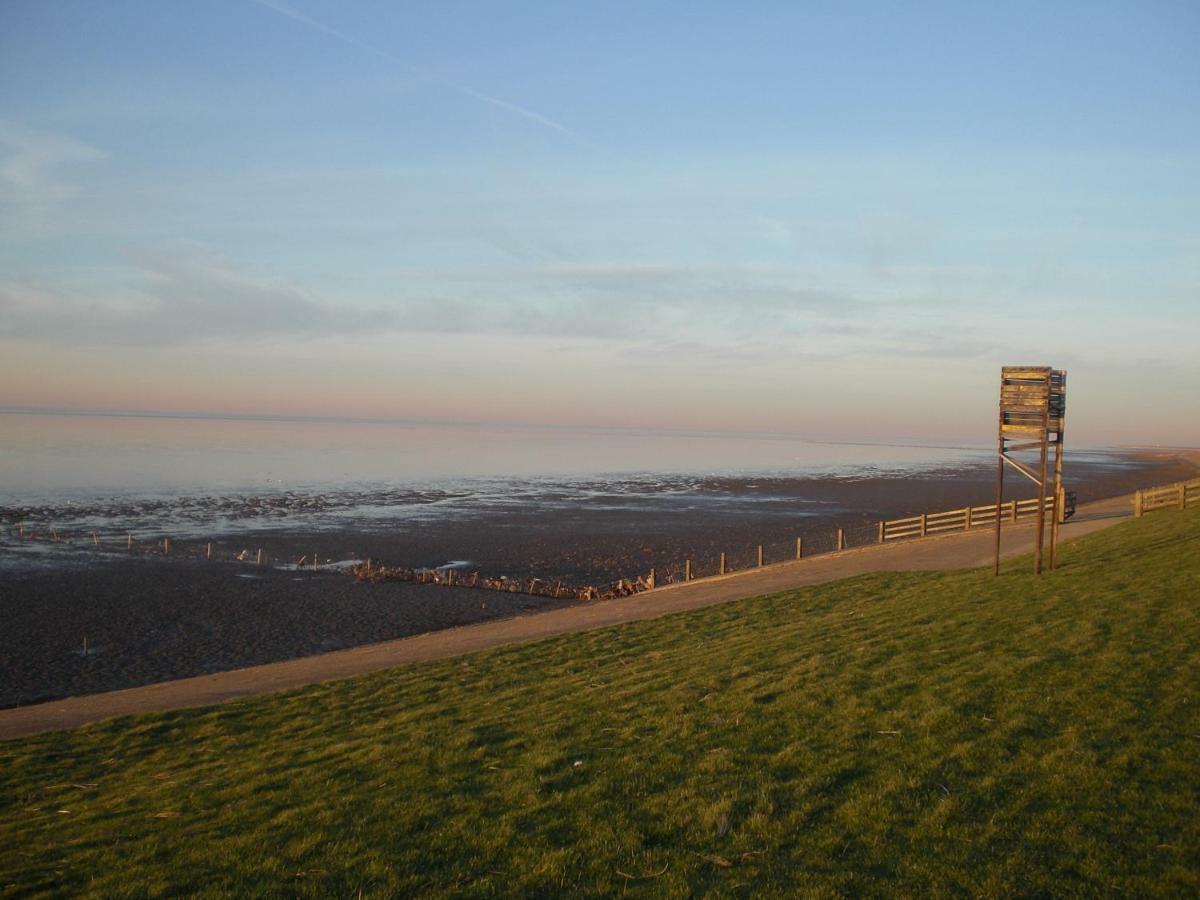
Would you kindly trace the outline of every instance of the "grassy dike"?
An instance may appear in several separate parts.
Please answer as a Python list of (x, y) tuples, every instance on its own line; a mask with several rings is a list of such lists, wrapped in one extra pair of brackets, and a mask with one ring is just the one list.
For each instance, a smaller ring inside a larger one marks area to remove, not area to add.
[(1200, 510), (1157, 513), (1067, 545), (1060, 570), (1036, 580), (1018, 560), (998, 580), (983, 571), (873, 575), (614, 628), (361, 677), (216, 708), (126, 719), (77, 731), (0, 744), (0, 893), (375, 895), (645, 894), (1194, 895), (1200, 891)]

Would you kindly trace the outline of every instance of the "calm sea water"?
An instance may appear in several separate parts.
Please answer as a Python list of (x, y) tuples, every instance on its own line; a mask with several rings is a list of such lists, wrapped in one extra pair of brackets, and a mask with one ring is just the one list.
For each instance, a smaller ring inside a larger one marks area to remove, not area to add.
[(60, 415), (0, 414), (0, 502), (6, 505), (125, 496), (163, 497), (202, 494), (256, 494), (283, 491), (325, 491), (395, 486), (442, 485), (473, 480), (569, 479), (654, 474), (851, 474), (857, 472), (904, 471), (949, 465), (980, 457), (984, 450), (818, 443), (787, 436), (742, 436), (571, 429), (479, 427), (368, 423)]
[[(569, 521), (577, 532), (619, 521), (663, 525), (716, 514), (724, 521), (827, 516), (843, 509), (836, 490), (811, 497), (793, 478), (851, 479), (969, 469), (991, 473), (993, 448), (950, 448), (822, 443), (796, 437), (363, 423), (14, 414), (0, 413), (0, 571), (10, 571), (76, 556), (87, 562), (93, 530), (108, 544), (126, 534), (202, 539), (271, 531), (287, 533), (381, 531), (394, 535), (440, 523), (485, 528)], [(1100, 454), (1091, 466), (1124, 465), (1123, 460)], [(72, 540), (46, 541), (52, 529)], [(21, 527), (43, 539), (21, 540)]]

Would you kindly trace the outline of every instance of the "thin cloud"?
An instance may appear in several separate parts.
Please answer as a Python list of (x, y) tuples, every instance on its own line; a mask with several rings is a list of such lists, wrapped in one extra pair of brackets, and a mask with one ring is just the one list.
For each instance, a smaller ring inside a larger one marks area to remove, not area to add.
[(575, 141), (586, 144), (583, 138), (567, 126), (529, 108), (461, 84), (433, 77), (427, 72), (385, 49), (369, 43), (317, 20), (277, 0), (252, 0), (252, 2), (327, 35), (348, 45), (384, 58), (401, 66), (409, 73), (432, 83), (441, 84), (463, 95), (506, 111), (539, 125), (570, 137)]
[(128, 255), (131, 265), (119, 281), (86, 285), (0, 283), (0, 338), (82, 345), (162, 345), (212, 340), (237, 342), (273, 337), (313, 340), (349, 334), (448, 334), (616, 341), (616, 346), (649, 339), (661, 343), (685, 342), (714, 348), (760, 337), (768, 320), (775, 338), (789, 344), (821, 334), (843, 342), (847, 314), (865, 307), (854, 296), (770, 283), (736, 268), (691, 270), (685, 267), (614, 263), (476, 272), (465, 278), (434, 276), (407, 285), (400, 297), (334, 303), (284, 280), (248, 272), (199, 244), (180, 243)]
[(0, 119), (0, 200), (13, 207), (38, 210), (67, 199), (75, 192), (74, 187), (61, 177), (61, 169), (68, 164), (95, 160), (103, 155), (96, 149), (76, 139), (23, 127), (14, 122)]

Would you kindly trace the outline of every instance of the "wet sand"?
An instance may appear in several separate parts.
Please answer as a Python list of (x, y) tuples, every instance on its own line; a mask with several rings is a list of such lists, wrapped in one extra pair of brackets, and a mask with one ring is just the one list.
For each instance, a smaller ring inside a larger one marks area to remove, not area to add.
[[(171, 559), (117, 554), (87, 567), (0, 575), (0, 706), (10, 706), (283, 660), (470, 623), (570, 605), (566, 602), (498, 592), (404, 584), (364, 585), (336, 572), (303, 572), (227, 562), (203, 562), (203, 541), (183, 541), (174, 546)], [(726, 551), (731, 568), (751, 566), (761, 542), (768, 562), (794, 555), (795, 537), (803, 535), (807, 554), (830, 549), (835, 527), (846, 527), (851, 545), (871, 541), (877, 519), (987, 502), (994, 485), (990, 465), (898, 477), (824, 478), (703, 478), (702, 502), (637, 511), (608, 508), (520, 508), (479, 517), (458, 517), (395, 528), (305, 533), (277, 529), (214, 543), (217, 557), (227, 559), (239, 549), (262, 547), (271, 560), (292, 560), (318, 549), (323, 559), (372, 558), (397, 565), (432, 566), (463, 559), (484, 573), (566, 579), (575, 583), (596, 583), (646, 572), (678, 572), (684, 558), (693, 558), (698, 575), (715, 570), (717, 554)], [(1068, 482), (1085, 502), (1195, 476), (1197, 466), (1178, 455), (1147, 454), (1135, 459), (1068, 467)]]
[[(837, 580), (871, 572), (926, 571), (986, 566), (992, 559), (993, 535), (986, 530), (953, 534), (900, 544), (877, 545), (680, 584), (643, 594), (485, 622), (274, 663), (16, 708), (0, 709), (0, 741), (48, 731), (69, 729), (119, 716), (210, 705), (493, 648), (648, 619), (754, 596)], [(1084, 506), (1063, 528), (1064, 542), (1125, 521), (1132, 512), (1127, 496)], [(1029, 552), (1033, 523), (1003, 531), (1001, 553), (1005, 558)]]

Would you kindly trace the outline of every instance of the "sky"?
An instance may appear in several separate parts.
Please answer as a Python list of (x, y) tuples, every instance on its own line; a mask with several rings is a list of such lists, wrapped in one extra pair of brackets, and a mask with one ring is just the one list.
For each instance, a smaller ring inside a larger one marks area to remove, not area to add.
[(4, 1), (0, 6), (0, 407), (370, 417), (438, 421), (796, 433), (827, 440), (982, 441), (994, 436), (998, 370), (1002, 364), (1047, 364), (1069, 370), (1068, 442), (1200, 446), (1200, 4), (1186, 3), (413, 3), (310, 0)]

